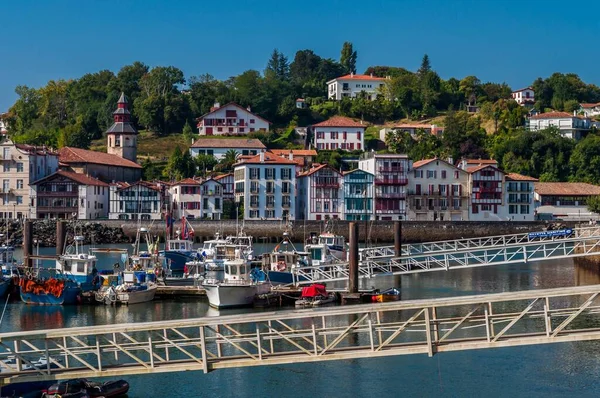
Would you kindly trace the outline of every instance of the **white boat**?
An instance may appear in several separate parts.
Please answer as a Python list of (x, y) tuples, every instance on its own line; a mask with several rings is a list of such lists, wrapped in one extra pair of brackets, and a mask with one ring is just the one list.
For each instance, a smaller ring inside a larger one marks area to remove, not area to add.
[(248, 306), (253, 304), (255, 295), (264, 294), (270, 291), (271, 285), (264, 281), (255, 281), (250, 278), (249, 265), (245, 259), (241, 258), (235, 259), (226, 261), (224, 265), (224, 279), (220, 281), (215, 279), (205, 279), (202, 284), (206, 292), (210, 306), (217, 308), (226, 308)]
[(152, 301), (155, 297), (157, 286), (156, 284), (148, 283), (150, 284), (143, 285), (123, 284), (116, 286), (109, 286), (96, 293), (96, 300), (107, 305), (115, 305), (122, 304), (129, 305)]
[(283, 235), (283, 240), (270, 252), (262, 255), (262, 267), (267, 274), (268, 280), (274, 285), (282, 285), (295, 284), (297, 281), (293, 270), (298, 267), (309, 266), (309, 253), (298, 251), (290, 240), (287, 230)]
[(243, 232), (235, 236), (229, 236), (223, 240), (218, 239), (218, 233), (217, 235), (217, 239), (212, 241), (206, 241), (204, 245), (208, 244), (209, 248), (203, 250), (201, 259), (204, 259), (206, 271), (223, 271), (225, 262), (234, 258), (243, 258), (248, 261), (253, 260), (253, 254), (252, 237), (245, 235)]
[(66, 274), (71, 279), (77, 282), (83, 292), (98, 289), (100, 284), (100, 279), (96, 268), (97, 258), (94, 254), (84, 253), (82, 249), (84, 238), (83, 236), (78, 235), (74, 237), (73, 243), (66, 248), (64, 254), (57, 259), (55, 265), (56, 270), (63, 274)]
[[(133, 245), (134, 249), (133, 253), (129, 258), (129, 264), (126, 270), (133, 271), (146, 271), (146, 276), (145, 281), (154, 282), (164, 275), (163, 266), (165, 258), (159, 254), (158, 247), (158, 242), (154, 242), (147, 228), (142, 227), (137, 230), (136, 239)], [(146, 246), (146, 250), (142, 250), (142, 241), (144, 241)]]
[(317, 245), (326, 245), (328, 248), (330, 253), (336, 260), (341, 261), (347, 261), (347, 249), (344, 236), (338, 235), (331, 232), (325, 232), (317, 236), (316, 242), (314, 238), (313, 238), (311, 243)]

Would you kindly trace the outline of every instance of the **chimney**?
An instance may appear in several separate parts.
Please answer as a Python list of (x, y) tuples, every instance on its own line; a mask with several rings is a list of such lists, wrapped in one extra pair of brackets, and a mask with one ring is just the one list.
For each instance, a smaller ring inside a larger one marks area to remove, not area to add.
[(192, 138), (192, 146), (194, 144), (195, 140), (196, 139)]
[(354, 75), (354, 73), (352, 71), (351, 74), (350, 74), (352, 78)]
[(264, 163), (265, 159), (265, 158), (264, 154), (265, 156), (264, 150), (261, 150), (260, 155), (259, 153), (259, 158), (261, 163)]
[(290, 149), (289, 155), (288, 153), (288, 158), (289, 160), (293, 160), (293, 153)]
[(212, 112), (219, 109), (220, 108), (220, 104), (219, 102), (215, 102), (213, 106), (214, 107), (211, 107), (210, 111)]
[(250, 112), (251, 112), (251, 107), (249, 106), (247, 106), (247, 111)]
[(370, 77), (373, 78), (373, 73), (370, 73)]
[(447, 162), (451, 164), (453, 164), (453, 159), (450, 155), (447, 159)]

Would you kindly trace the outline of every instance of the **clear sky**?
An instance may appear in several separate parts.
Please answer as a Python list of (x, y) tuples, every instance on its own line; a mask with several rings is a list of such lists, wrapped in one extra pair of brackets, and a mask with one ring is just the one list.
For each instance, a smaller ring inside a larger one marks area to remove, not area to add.
[(471, 1), (434, 0), (319, 0), (248, 0), (244, 1), (184, 0), (159, 1), (155, 0), (49, 0), (0, 0), (2, 41), (0, 56), (0, 112), (7, 110), (16, 98), (14, 91), (16, 85), (42, 86), (50, 79), (68, 79), (104, 69), (116, 71), (122, 66), (138, 60), (150, 65), (173, 65), (183, 70), (186, 77), (208, 73), (218, 78), (226, 78), (249, 69), (263, 70), (272, 49), (277, 48), (292, 59), (298, 49), (311, 49), (321, 56), (338, 59), (343, 41), (351, 41), (358, 52), (358, 72), (371, 65), (391, 65), (416, 70), (424, 53), (428, 53), (433, 67), (443, 78), (475, 75), (483, 81), (507, 82), (514, 89), (529, 85), (537, 76), (546, 77), (555, 71), (577, 73), (585, 81), (600, 85), (598, 70), (600, 55), (595, 39), (599, 37), (600, 2), (570, 3), (562, 1), (477, 0)]

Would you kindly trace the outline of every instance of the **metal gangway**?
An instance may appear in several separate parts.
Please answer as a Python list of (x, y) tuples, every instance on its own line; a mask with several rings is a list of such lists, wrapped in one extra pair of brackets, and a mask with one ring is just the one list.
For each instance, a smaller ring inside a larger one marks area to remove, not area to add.
[[(359, 278), (372, 278), (376, 277), (458, 269), (556, 259), (600, 255), (600, 227), (573, 229), (570, 234), (562, 236), (548, 236), (534, 237), (530, 235), (526, 238), (522, 234), (509, 236), (509, 240), (502, 240), (495, 237), (455, 241), (451, 244), (444, 242), (423, 244), (423, 254), (408, 254), (401, 257), (376, 256), (364, 258), (359, 262), (358, 273)], [(297, 284), (307, 284), (319, 282), (347, 281), (350, 273), (348, 262), (341, 262), (326, 265), (297, 267), (293, 270)], [(472, 244), (465, 243), (472, 240)], [(461, 247), (463, 243), (468, 247)]]
[(2, 383), (75, 378), (110, 377), (126, 375), (198, 370), (206, 373), (215, 369), (413, 354), (433, 355), (442, 352), (600, 339), (600, 307), (598, 303), (600, 285), (586, 286), (374, 304), (247, 314), (218, 317), (30, 331), (0, 334), (0, 362)]
[[(554, 241), (561, 238), (560, 236), (552, 235), (551, 231), (543, 231), (551, 233), (545, 234), (532, 232), (471, 238), (464, 238), (452, 240), (427, 242), (423, 243), (409, 244), (403, 244), (401, 248), (401, 255), (406, 256), (426, 253), (478, 249), (484, 247), (518, 245), (547, 241)], [(396, 256), (394, 246), (374, 246), (376, 247), (359, 248), (359, 259), (376, 259), (394, 257)], [(571, 231), (572, 237), (577, 237), (582, 236), (586, 237), (595, 236), (600, 236), (600, 226), (591, 226), (560, 230), (563, 231)]]

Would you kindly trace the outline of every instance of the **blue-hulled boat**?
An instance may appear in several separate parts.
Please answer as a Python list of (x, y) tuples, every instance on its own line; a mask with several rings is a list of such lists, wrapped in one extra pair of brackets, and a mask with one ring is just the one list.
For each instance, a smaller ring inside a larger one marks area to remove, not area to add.
[(76, 282), (80, 287), (82, 292), (93, 291), (99, 289), (100, 280), (96, 266), (97, 258), (94, 254), (83, 253), (82, 247), (84, 239), (84, 236), (75, 236), (73, 244), (67, 247), (64, 254), (59, 257), (56, 262), (56, 270), (62, 274), (68, 274), (70, 279)]
[(46, 270), (37, 268), (27, 272), (25, 277), (20, 278), (19, 284), (20, 288), (20, 296), (22, 301), (27, 304), (48, 305), (70, 305), (79, 303), (82, 290), (77, 282), (68, 278), (63, 274), (57, 273), (56, 270)]
[[(164, 257), (167, 262), (167, 266), (172, 273), (183, 274), (186, 262), (193, 261), (196, 257), (196, 252), (193, 247), (193, 240), (194, 230), (184, 216), (182, 219), (182, 225), (183, 233), (179, 229), (175, 233), (175, 239), (170, 239), (170, 233), (167, 233), (167, 237), (165, 250), (160, 252), (159, 255)], [(168, 215), (168, 220), (167, 224), (169, 232), (173, 221)]]

